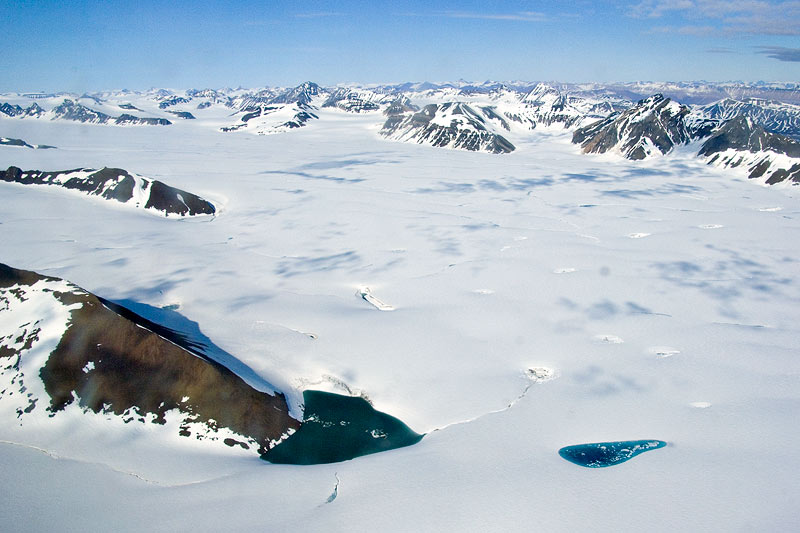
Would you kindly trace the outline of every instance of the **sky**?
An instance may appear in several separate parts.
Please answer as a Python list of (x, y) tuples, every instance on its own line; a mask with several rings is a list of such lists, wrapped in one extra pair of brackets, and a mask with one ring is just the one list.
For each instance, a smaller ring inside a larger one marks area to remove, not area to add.
[(43, 0), (31, 1), (0, 0), (0, 20), (4, 20), (5, 36), (0, 45), (0, 91), (93, 91), (119, 89), (291, 86), (310, 79), (323, 85), (466, 80), (592, 82), (635, 81), (800, 81), (800, 0), (751, 0), (509, 1), (318, 1), (297, 2), (197, 0), (192, 2)]

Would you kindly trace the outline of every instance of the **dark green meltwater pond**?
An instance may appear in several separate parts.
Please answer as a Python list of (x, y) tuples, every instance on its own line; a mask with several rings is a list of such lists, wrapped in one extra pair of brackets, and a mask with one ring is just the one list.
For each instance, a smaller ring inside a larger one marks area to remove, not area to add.
[(306, 465), (339, 462), (374, 453), (411, 445), (420, 441), (424, 435), (416, 433), (398, 419), (376, 410), (363, 398), (345, 396), (319, 391), (308, 390), (303, 393), (305, 407), (303, 424), (295, 433), (263, 455), (263, 459), (273, 463)]

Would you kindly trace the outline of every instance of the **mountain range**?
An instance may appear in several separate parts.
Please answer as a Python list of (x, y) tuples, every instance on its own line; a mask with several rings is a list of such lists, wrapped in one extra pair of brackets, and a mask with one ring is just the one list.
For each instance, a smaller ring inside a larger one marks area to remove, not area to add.
[[(374, 116), (379, 134), (388, 140), (423, 144), (437, 147), (501, 154), (512, 153), (539, 129), (573, 132), (573, 140), (585, 153), (616, 153), (633, 161), (670, 153), (674, 147), (716, 135), (732, 119), (744, 116), (767, 133), (784, 136), (789, 140), (771, 143), (764, 151), (777, 155), (757, 158), (754, 146), (731, 148), (749, 161), (755, 157), (761, 166), (765, 157), (770, 159), (770, 183), (794, 179), (791, 169), (796, 162), (791, 141), (800, 138), (800, 108), (797, 84), (673, 83), (587, 84), (558, 84), (515, 82), (460, 83), (407, 83), (392, 85), (323, 87), (310, 81), (288, 88), (159, 90), (138, 93), (127, 91), (77, 95), (0, 95), (0, 128), (5, 120), (53, 120), (117, 126), (173, 126), (169, 117), (186, 119), (225, 132), (247, 132), (261, 135), (282, 133), (311, 125), (329, 111)], [(765, 174), (748, 171), (748, 177), (759, 178)], [(632, 98), (656, 90), (637, 100)], [(724, 167), (739, 167), (729, 162)]]

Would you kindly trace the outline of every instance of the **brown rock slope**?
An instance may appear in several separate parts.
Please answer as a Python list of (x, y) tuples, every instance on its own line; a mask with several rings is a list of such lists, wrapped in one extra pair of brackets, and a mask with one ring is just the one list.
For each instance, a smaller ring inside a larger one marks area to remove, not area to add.
[[(52, 290), (52, 296), (62, 304), (72, 306), (70, 321), (57, 346), (50, 355), (39, 374), (49, 399), (50, 416), (55, 416), (68, 405), (76, 401), (85, 409), (128, 416), (140, 420), (151, 419), (154, 423), (165, 424), (167, 411), (175, 410), (181, 414), (180, 434), (189, 438), (198, 427), (211, 434), (225, 427), (244, 438), (225, 440), (226, 444), (254, 448), (262, 454), (287, 433), (297, 429), (301, 423), (290, 417), (284, 395), (273, 395), (255, 390), (227, 368), (201, 357), (147, 329), (148, 321), (128, 311), (123, 316), (107, 307), (95, 296), (69, 284), (71, 290), (63, 292)], [(57, 282), (61, 280), (0, 265), (0, 299), (24, 298), (26, 288), (43, 281)], [(24, 349), (9, 348), (7, 344), (0, 352), (2, 358), (24, 357)], [(43, 398), (40, 407), (49, 400)]]

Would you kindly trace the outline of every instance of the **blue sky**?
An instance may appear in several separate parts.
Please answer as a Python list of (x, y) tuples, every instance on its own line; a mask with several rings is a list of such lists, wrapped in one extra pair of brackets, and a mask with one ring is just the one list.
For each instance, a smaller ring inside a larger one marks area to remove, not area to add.
[(686, 80), (800, 81), (800, 1), (742, 0), (662, 0), (543, 2), (528, 1), (406, 2), (358, 1), (250, 2), (216, 1), (170, 2), (21, 1), (1, 0), (0, 19), (4, 21), (5, 36), (0, 45), (0, 91), (129, 89), (288, 85), (311, 79), (321, 84), (468, 80), (591, 81)]

